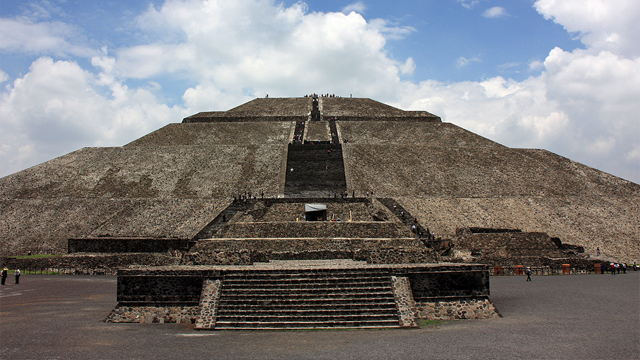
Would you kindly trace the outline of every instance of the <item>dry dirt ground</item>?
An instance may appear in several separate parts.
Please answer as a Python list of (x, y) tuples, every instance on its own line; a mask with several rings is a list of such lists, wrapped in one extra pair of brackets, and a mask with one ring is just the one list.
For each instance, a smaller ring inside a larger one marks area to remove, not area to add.
[(625, 275), (579, 275), (534, 277), (532, 282), (525, 282), (525, 277), (491, 277), (491, 299), (505, 317), (496, 320), (456, 321), (426, 324), (420, 329), (405, 330), (293, 331), (253, 331), (200, 332), (185, 324), (110, 324), (101, 321), (116, 303), (116, 277), (23, 275), (19, 285), (15, 285), (12, 276), (0, 290), (0, 359), (283, 359), (596, 359), (640, 359), (640, 272), (631, 271)]

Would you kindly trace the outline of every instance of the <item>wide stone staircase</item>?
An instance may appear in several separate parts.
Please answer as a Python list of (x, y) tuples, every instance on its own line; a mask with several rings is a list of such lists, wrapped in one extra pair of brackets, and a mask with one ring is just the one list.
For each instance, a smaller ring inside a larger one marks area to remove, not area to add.
[(316, 144), (306, 143), (304, 144), (289, 144), (288, 148), (287, 167), (287, 172), (285, 182), (285, 196), (290, 197), (326, 197), (346, 190), (346, 182), (341, 144)]
[(400, 324), (390, 278), (387, 274), (376, 273), (375, 270), (355, 269), (309, 269), (292, 272), (279, 270), (268, 271), (262, 270), (240, 272), (226, 275), (223, 281), (216, 313), (215, 329), (305, 329), (328, 328), (398, 328)]

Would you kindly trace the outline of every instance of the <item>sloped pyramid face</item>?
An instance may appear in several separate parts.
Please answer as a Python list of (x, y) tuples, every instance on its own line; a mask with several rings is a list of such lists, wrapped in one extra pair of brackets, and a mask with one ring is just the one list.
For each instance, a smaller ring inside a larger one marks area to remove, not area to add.
[[(86, 237), (140, 237), (192, 239), (241, 193), (263, 194), (267, 197), (308, 196), (334, 196), (337, 192), (394, 199), (433, 232), (443, 237), (451, 236), (461, 227), (515, 228), (533, 232), (546, 232), (564, 242), (584, 246), (588, 253), (595, 254), (597, 247), (613, 259), (632, 261), (640, 258), (640, 185), (601, 172), (544, 150), (511, 149), (450, 124), (427, 112), (404, 111), (367, 99), (320, 97), (316, 103), (311, 97), (298, 98), (257, 99), (228, 111), (200, 113), (158, 130), (122, 147), (104, 148), (85, 148), (0, 179), (0, 255), (22, 254), (28, 252), (66, 252), (67, 239)], [(317, 181), (305, 188), (305, 179), (323, 172), (331, 173), (331, 181)], [(304, 146), (311, 144), (326, 146), (313, 156)], [(292, 153), (302, 149), (308, 157), (293, 163)]]

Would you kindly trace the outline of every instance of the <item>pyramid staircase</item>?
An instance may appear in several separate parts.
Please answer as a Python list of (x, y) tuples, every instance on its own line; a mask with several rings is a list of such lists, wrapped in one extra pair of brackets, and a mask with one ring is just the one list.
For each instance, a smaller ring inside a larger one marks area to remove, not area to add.
[[(260, 270), (239, 272), (234, 274), (227, 274), (222, 282), (218, 301), (203, 304), (203, 313), (216, 312), (214, 323), (202, 328), (255, 330), (260, 329), (374, 328), (400, 328), (399, 317), (389, 275), (365, 269), (310, 269), (292, 272), (284, 270)], [(207, 307), (216, 306), (214, 311)]]

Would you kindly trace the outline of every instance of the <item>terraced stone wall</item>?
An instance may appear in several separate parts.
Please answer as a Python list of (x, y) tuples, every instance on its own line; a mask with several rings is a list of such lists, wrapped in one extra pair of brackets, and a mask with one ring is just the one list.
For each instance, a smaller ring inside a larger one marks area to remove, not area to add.
[(15, 255), (66, 252), (68, 238), (107, 237), (192, 238), (227, 206), (234, 195), (248, 190), (274, 197), (283, 191), (286, 150), (294, 123), (262, 123), (253, 124), (171, 124), (123, 147), (105, 148), (85, 148), (0, 179), (0, 255)]
[(234, 223), (230, 224), (220, 232), (219, 238), (297, 238), (301, 236), (312, 238), (402, 238), (413, 237), (410, 229), (399, 223), (393, 222), (335, 222), (326, 221), (322, 222), (260, 222)]
[(329, 259), (350, 259), (375, 264), (432, 263), (438, 262), (436, 256), (431, 249), (427, 249), (419, 239), (413, 238), (380, 239), (336, 238), (311, 238), (289, 239), (269, 238), (265, 239), (222, 239), (200, 240), (183, 258), (184, 265), (250, 264), (256, 262), (267, 262), (271, 260), (306, 260)]
[(75, 253), (81, 252), (90, 253), (164, 253), (177, 250), (187, 251), (193, 243), (187, 239), (168, 239), (146, 238), (82, 238), (80, 239), (68, 239), (68, 253)]
[(535, 232), (507, 232), (505, 233), (481, 233), (462, 235), (458, 236), (452, 240), (456, 248), (465, 249), (471, 251), (472, 255), (500, 256), (504, 257), (515, 256), (513, 257), (530, 256), (564, 257), (565, 255), (551, 239), (548, 234)]
[(587, 254), (595, 257), (598, 246), (604, 257), (629, 262), (640, 259), (640, 249), (637, 245), (640, 226), (640, 185), (624, 180), (543, 150), (511, 149), (447, 123), (391, 122), (373, 122), (337, 122), (341, 139), (349, 142), (343, 145), (348, 191), (365, 192), (374, 190), (375, 196), (394, 198), (437, 236), (445, 238), (454, 236), (458, 227), (518, 228), (526, 232), (545, 232), (563, 242), (584, 247)]

